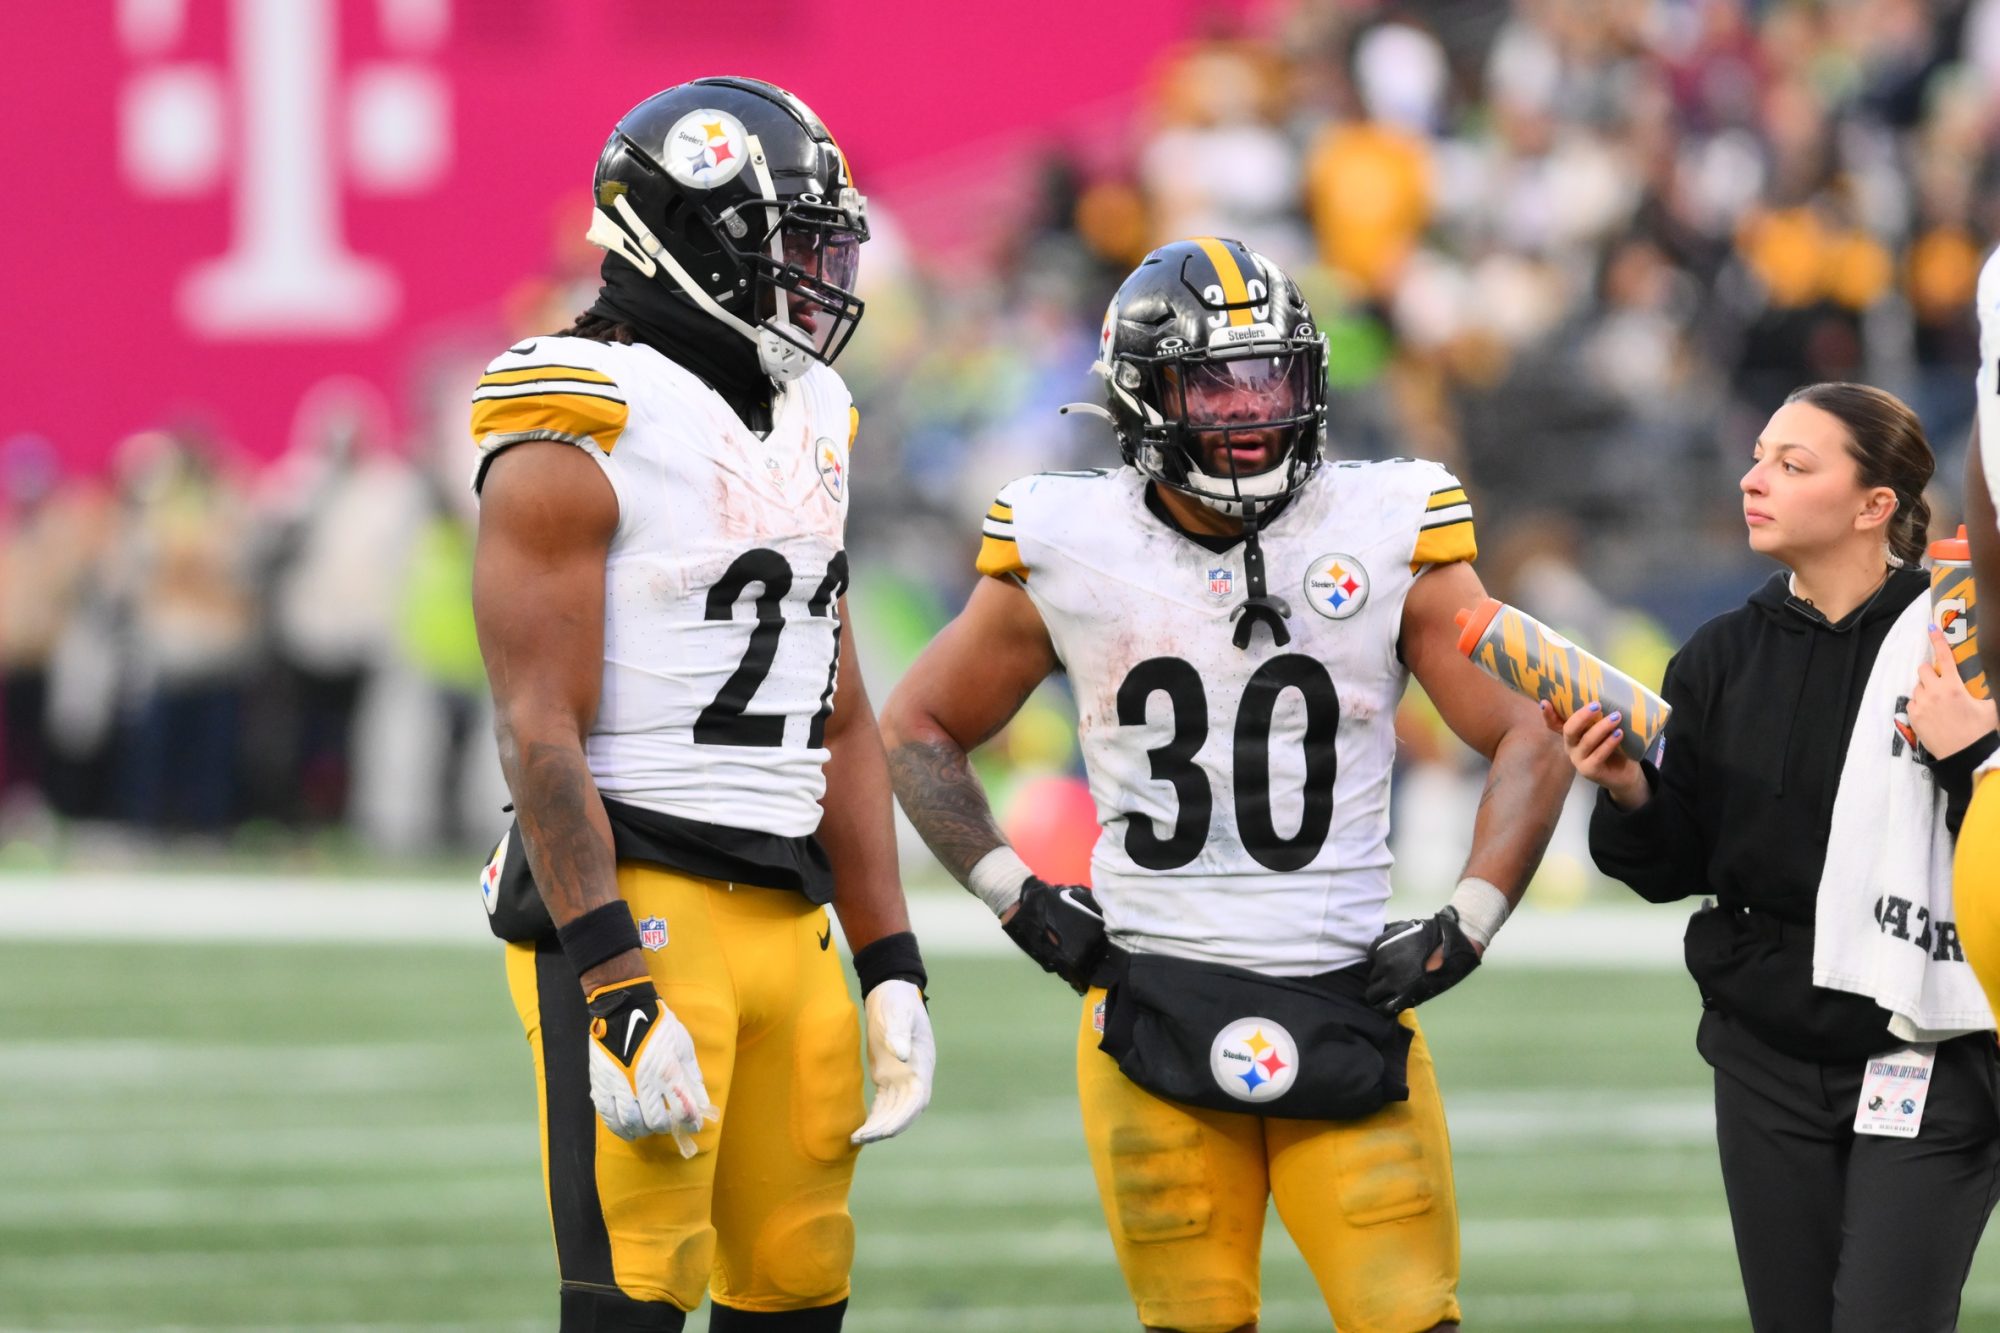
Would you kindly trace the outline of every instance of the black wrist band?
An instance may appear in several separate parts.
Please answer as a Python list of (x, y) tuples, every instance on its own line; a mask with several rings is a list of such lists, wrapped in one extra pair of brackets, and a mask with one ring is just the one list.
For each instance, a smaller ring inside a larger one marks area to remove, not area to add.
[(580, 915), (558, 929), (558, 938), (561, 948), (579, 976), (629, 950), (638, 950), (642, 944), (629, 906), (622, 899), (603, 904)]
[(927, 987), (927, 978), (914, 933), (905, 931), (879, 939), (854, 952), (854, 966), (863, 996), (883, 982), (891, 980), (905, 980), (914, 984), (921, 992)]
[(650, 980), (637, 980), (631, 982), (610, 984), (594, 993), (593, 997), (587, 999), (586, 1007), (593, 1018), (606, 1018), (632, 1003), (648, 1004), (658, 1001), (657, 989)]

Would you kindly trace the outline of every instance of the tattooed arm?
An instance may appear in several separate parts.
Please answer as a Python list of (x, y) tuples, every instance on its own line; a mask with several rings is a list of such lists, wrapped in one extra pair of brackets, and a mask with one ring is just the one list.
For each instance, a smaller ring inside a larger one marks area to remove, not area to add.
[(1518, 903), (1551, 837), (1574, 776), (1559, 739), (1546, 729), (1534, 702), (1512, 692), (1478, 668), (1455, 647), (1459, 631), (1454, 618), (1458, 610), (1476, 605), (1486, 592), (1469, 564), (1454, 563), (1433, 568), (1417, 580), (1405, 603), (1401, 643), (1404, 659), (1455, 734), (1489, 760), (1489, 773), (1475, 819), (1472, 847), (1463, 875), (1493, 884), (1512, 903)]
[(880, 721), (893, 789), (906, 814), (946, 870), (963, 885), (980, 859), (1005, 842), (966, 755), (1000, 729), (1058, 663), (1047, 630), (1026, 592), (1015, 583), (982, 577), (963, 612), (933, 640), (886, 701)]
[[(617, 498), (595, 461), (573, 445), (538, 442), (516, 445), (491, 462), (483, 485), (474, 569), (473, 601), (479, 641), (495, 702), (498, 749), (537, 886), (557, 926), (618, 898), (611, 827), (584, 757), (583, 743), (596, 713), (602, 670), (605, 561), (617, 519)], [(629, 950), (587, 971), (580, 979), (586, 994), (611, 983), (647, 975), (640, 951)]]

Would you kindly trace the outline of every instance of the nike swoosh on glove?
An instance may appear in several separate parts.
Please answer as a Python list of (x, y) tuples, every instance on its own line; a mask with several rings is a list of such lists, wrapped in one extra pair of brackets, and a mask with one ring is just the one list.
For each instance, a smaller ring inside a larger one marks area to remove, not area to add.
[(936, 1060), (935, 1040), (921, 991), (910, 980), (893, 979), (877, 983), (865, 997), (868, 1068), (875, 1092), (873, 1105), (867, 1119), (850, 1137), (857, 1146), (894, 1137), (911, 1125), (931, 1100)]
[[(1426, 1001), (1451, 988), (1480, 965), (1479, 954), (1461, 928), (1456, 909), (1448, 905), (1430, 919), (1390, 922), (1368, 948), (1370, 969), (1364, 996), (1368, 1004), (1392, 1016)], [(1426, 970), (1427, 959), (1442, 948), (1443, 964), (1435, 970)]]
[(591, 1017), (589, 1059), (590, 1094), (597, 1113), (611, 1131), (627, 1141), (654, 1134), (671, 1134), (683, 1158), (691, 1158), (699, 1151), (694, 1137), (706, 1121), (719, 1120), (720, 1112), (711, 1104), (702, 1079), (691, 1035), (659, 997), (651, 981), (641, 980), (600, 988), (587, 999)]
[(1023, 886), (1017, 908), (1003, 927), (1010, 938), (1046, 971), (1057, 974), (1079, 994), (1084, 994), (1106, 946), (1105, 921), (1090, 889), (1073, 885), (1051, 885), (1031, 876)]

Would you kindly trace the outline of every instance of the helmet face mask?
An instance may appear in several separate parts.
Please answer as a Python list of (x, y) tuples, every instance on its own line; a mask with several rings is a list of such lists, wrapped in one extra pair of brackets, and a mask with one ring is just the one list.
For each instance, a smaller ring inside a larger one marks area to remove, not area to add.
[(754, 246), (738, 249), (724, 236), (732, 258), (751, 274), (755, 323), (786, 331), (817, 359), (830, 364), (839, 355), (857, 327), (865, 306), (853, 293), (861, 244), (868, 236), (864, 217), (858, 224), (809, 201), (787, 205), (777, 226), (765, 230)]
[(1153, 252), (1124, 283), (1107, 313), (1096, 370), (1106, 378), (1109, 406), (1126, 461), (1150, 478), (1231, 516), (1243, 517), (1273, 506), (1305, 484), (1320, 460), (1325, 423), (1325, 345), (1297, 288), (1275, 265), (1236, 242), (1204, 240), (1177, 243)]
[(780, 381), (797, 378), (815, 362), (831, 363), (849, 342), (865, 308), (853, 291), (860, 244), (869, 238), (865, 198), (852, 186), (844, 157), (819, 119), (794, 96), (762, 81), (734, 77), (696, 80), (650, 97), (620, 120), (599, 159), (590, 240), (662, 285), (658, 299), (689, 304), (756, 345), (764, 371)]
[(1312, 387), (1320, 368), (1313, 349), (1247, 344), (1217, 354), (1187, 353), (1156, 359), (1141, 371), (1153, 380), (1151, 397), (1164, 419), (1151, 442), (1160, 457), (1158, 479), (1213, 505), (1229, 507), (1275, 501), (1296, 488), (1318, 457), (1319, 418)]

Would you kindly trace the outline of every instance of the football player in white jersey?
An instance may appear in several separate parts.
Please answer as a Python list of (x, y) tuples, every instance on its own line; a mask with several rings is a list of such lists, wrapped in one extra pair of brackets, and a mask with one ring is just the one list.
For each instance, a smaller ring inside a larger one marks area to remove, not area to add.
[[(844, 531), (856, 413), (832, 362), (863, 312), (851, 290), (866, 208), (826, 127), (792, 94), (753, 79), (709, 77), (656, 94), (621, 119), (598, 161), (591, 240), (606, 250), (601, 295), (567, 332), (525, 340), (492, 362), (473, 396), (481, 506), (473, 599), (516, 819), (481, 880), (536, 1068), (564, 1331), (678, 1330), (706, 1291), (714, 1329), (814, 1333), (841, 1327), (854, 1237), (846, 1200), (859, 1144), (900, 1133), (928, 1102), (935, 1054), (896, 864), (886, 763), (847, 625)], [(864, 1117), (859, 1023), (831, 939), (830, 903), (853, 950), (866, 1010), (874, 1106)]]
[[(1984, 621), (1975, 637), (1976, 648), (1960, 636), (1954, 646), (1955, 656), (1977, 651), (1983, 664), (1988, 698), (2000, 697), (2000, 619), (1991, 608), (2000, 602), (2000, 547), (2000, 248), (1988, 254), (1979, 277), (1976, 300), (1982, 354), (1976, 378), (1976, 414), (1964, 481), (1964, 513), (1974, 591), (1988, 590), (1982, 607), (1973, 612)], [(1976, 772), (1973, 798), (1959, 830), (1954, 866), (1954, 889), (1964, 949), (1990, 1000), (2000, 1005), (2000, 756), (1994, 756)], [(1962, 634), (1968, 615), (1957, 627)]]
[[(1106, 1217), (1142, 1325), (1194, 1333), (1255, 1328), (1263, 1218), (1271, 1197), (1316, 1276), (1341, 1333), (1404, 1333), (1457, 1325), (1458, 1236), (1448, 1142), (1429, 1057), (1411, 1007), (1464, 977), (1523, 890), (1552, 830), (1571, 778), (1531, 704), (1507, 692), (1456, 651), (1455, 612), (1480, 600), (1471, 509), (1457, 480), (1431, 462), (1324, 463), (1325, 343), (1292, 280), (1242, 243), (1203, 237), (1155, 250), (1121, 286), (1106, 315), (1097, 362), (1126, 465), (1113, 471), (1032, 475), (1007, 485), (987, 515), (976, 591), (894, 691), (881, 721), (898, 799), (944, 866), (991, 907), (1026, 953), (1084, 994), (1076, 1053), (1084, 1126)], [(1090, 889), (1044, 884), (1005, 843), (966, 758), (1054, 670), (1068, 674), (1099, 825)], [(1386, 926), (1389, 791), (1397, 700), (1414, 672), (1454, 730), (1492, 762), (1464, 879), (1436, 917)]]

